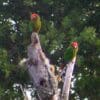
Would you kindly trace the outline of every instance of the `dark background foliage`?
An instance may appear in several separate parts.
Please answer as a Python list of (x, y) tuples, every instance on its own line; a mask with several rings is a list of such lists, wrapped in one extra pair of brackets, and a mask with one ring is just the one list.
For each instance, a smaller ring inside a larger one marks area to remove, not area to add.
[(20, 68), (18, 65), (21, 59), (27, 57), (27, 46), (30, 42), (30, 36), (31, 34), (28, 27), (30, 12), (34, 12), (38, 13), (41, 17), (42, 23), (42, 28), (39, 35), (40, 35), (41, 44), (43, 49), (47, 56), (48, 57), (50, 58), (51, 62), (57, 66), (60, 66), (63, 61), (63, 55), (65, 50), (68, 46), (70, 42), (74, 41), (78, 41), (79, 43), (79, 50), (75, 67), (74, 73), (74, 77), (73, 82), (74, 80), (74, 85), (72, 88), (73, 92), (71, 92), (70, 99), (71, 100), (99, 100), (100, 98), (100, 43), (100, 1), (98, 0), (0, 0), (0, 98), (2, 98), (2, 100), (11, 100), (19, 96), (21, 100), (22, 100), (22, 96), (20, 95), (20, 91), (16, 93), (12, 87), (14, 83), (24, 84), (28, 84), (27, 83), (29, 79), (27, 76), (27, 72), (24, 68)]

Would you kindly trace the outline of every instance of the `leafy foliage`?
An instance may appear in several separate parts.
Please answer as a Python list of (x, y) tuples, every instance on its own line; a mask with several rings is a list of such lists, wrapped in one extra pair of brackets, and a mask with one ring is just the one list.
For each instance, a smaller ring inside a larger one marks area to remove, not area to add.
[[(99, 8), (100, 10), (100, 4), (99, 0), (45, 0), (11, 0), (0, 0), (0, 98), (2, 97), (9, 99), (14, 98), (16, 97), (13, 90), (12, 91), (12, 86), (15, 82), (16, 83), (26, 84), (28, 80), (26, 72), (24, 68), (19, 68), (18, 64), (19, 62), (22, 58), (27, 57), (27, 46), (30, 42), (30, 37), (31, 33), (29, 31), (29, 17), (31, 12), (36, 12), (40, 14), (42, 21), (42, 28), (40, 34), (41, 43), (44, 51), (49, 58), (51, 59), (51, 63), (53, 63), (59, 67), (62, 62), (63, 64), (63, 58), (64, 52), (69, 43), (75, 40), (79, 41), (79, 51), (78, 53), (76, 66), (74, 74), (74, 78), (76, 81), (74, 82), (74, 86), (72, 89), (76, 92), (71, 93), (71, 100), (78, 100), (77, 98), (84, 100), (86, 98), (88, 98), (88, 100), (99, 100), (100, 98), (100, 71), (99, 73), (100, 67), (99, 69), (100, 63), (100, 27), (100, 13)], [(10, 92), (9, 92), (7, 96), (5, 92), (9, 89)], [(18, 96), (22, 99), (19, 92)]]

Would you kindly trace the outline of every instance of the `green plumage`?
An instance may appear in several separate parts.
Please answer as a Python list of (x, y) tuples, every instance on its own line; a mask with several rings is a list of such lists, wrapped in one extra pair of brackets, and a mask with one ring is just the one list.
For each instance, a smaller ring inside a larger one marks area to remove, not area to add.
[(71, 46), (69, 46), (66, 50), (64, 54), (64, 60), (66, 63), (72, 60), (77, 54), (78, 48), (75, 48)]
[(37, 32), (37, 34), (40, 30), (41, 26), (41, 21), (39, 16), (37, 19), (32, 21), (32, 19), (29, 24), (29, 28), (30, 32)]

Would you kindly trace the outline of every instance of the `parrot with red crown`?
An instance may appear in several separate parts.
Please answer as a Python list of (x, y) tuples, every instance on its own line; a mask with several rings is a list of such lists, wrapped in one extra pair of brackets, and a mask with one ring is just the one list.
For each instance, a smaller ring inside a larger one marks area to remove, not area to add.
[(29, 28), (30, 32), (34, 32), (39, 33), (39, 32), (41, 28), (41, 20), (39, 15), (35, 13), (32, 13), (30, 17)]
[(75, 42), (72, 42), (66, 50), (64, 54), (64, 61), (67, 63), (71, 61), (74, 57), (76, 57), (78, 50), (78, 42), (74, 41)]

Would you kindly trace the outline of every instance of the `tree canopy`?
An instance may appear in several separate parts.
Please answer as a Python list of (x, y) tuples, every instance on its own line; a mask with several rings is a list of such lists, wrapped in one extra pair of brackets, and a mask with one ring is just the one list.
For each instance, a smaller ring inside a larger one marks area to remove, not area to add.
[(20, 97), (21, 100), (23, 98), (22, 97), (19, 90), (16, 94), (16, 92), (14, 92), (13, 84), (16, 83), (23, 84), (27, 84), (28, 79), (27, 74), (25, 69), (18, 67), (18, 64), (21, 59), (27, 57), (27, 47), (30, 42), (30, 37), (31, 33), (29, 30), (29, 17), (31, 12), (35, 12), (39, 14), (41, 16), (42, 22), (42, 27), (39, 35), (40, 35), (41, 44), (43, 49), (46, 54), (50, 59), (51, 63), (55, 64), (56, 66), (60, 66), (63, 61), (64, 50), (65, 50), (72, 41), (78, 41), (79, 43), (79, 50), (75, 67), (74, 73), (73, 75), (74, 77), (72, 81), (74, 82), (74, 87), (72, 84), (72, 89), (70, 97), (70, 100), (99, 100), (100, 98), (100, 43), (100, 1), (98, 0), (0, 0), (0, 99), (5, 100), (11, 100), (15, 98), (16, 97)]

